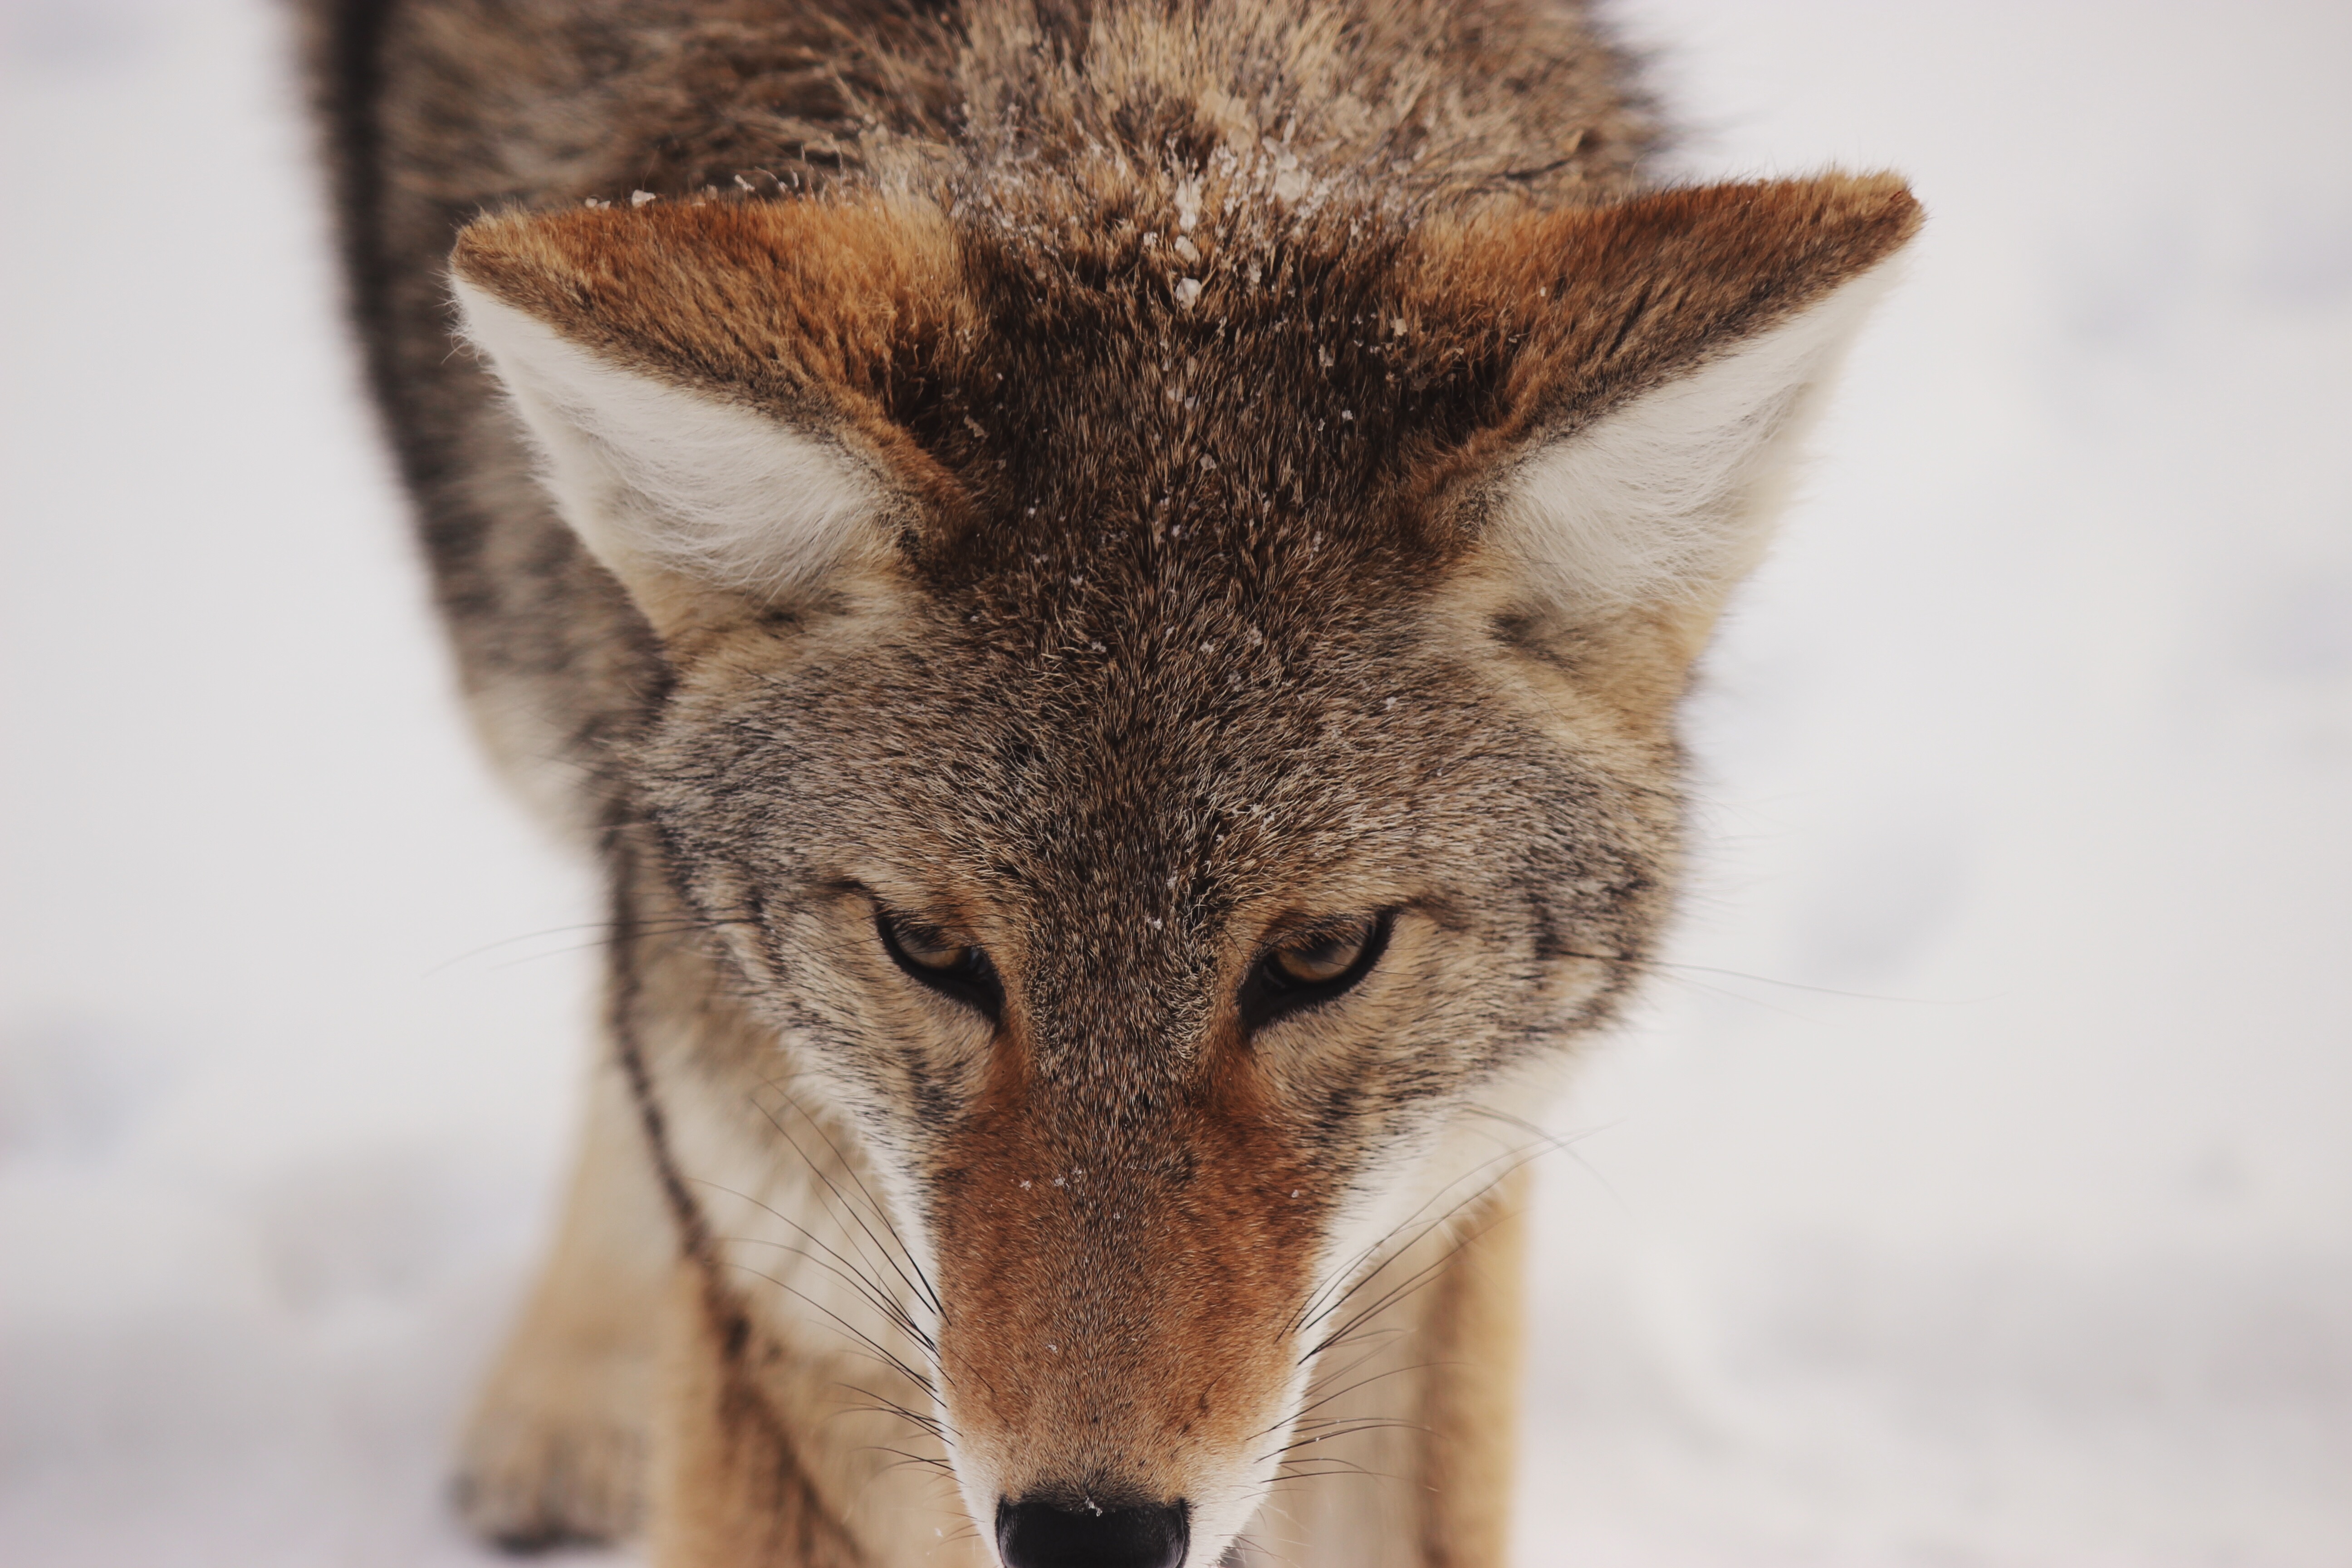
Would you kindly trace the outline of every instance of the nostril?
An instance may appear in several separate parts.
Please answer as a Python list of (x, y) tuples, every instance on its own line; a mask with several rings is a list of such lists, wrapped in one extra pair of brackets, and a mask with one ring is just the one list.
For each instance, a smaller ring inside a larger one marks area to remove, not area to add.
[(1001, 1500), (996, 1519), (997, 1543), (1005, 1568), (1181, 1568), (1189, 1542), (1189, 1506), (1181, 1499), (1171, 1504), (1105, 1510), (1087, 1504), (1072, 1510), (1038, 1499), (1016, 1500)]

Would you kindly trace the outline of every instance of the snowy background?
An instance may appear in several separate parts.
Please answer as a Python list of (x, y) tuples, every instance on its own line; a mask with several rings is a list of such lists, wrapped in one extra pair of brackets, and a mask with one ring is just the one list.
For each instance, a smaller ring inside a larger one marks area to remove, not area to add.
[[(1833, 160), (1906, 170), (1933, 214), (1910, 276), (1857, 357), (1811, 495), (1720, 644), (1696, 721), (1711, 847), (1670, 981), (1555, 1118), (1576, 1152), (1549, 1169), (1520, 1550), (1525, 1568), (2339, 1568), (2352, 1561), (2352, 10), (2336, 0), (2009, 0), (1900, 7), (1877, 0), (1641, 0), (1621, 13), (1696, 128), (1694, 173), (1802, 172)], [(468, 744), (345, 348), (277, 16), (262, 0), (0, 0), (0, 1561), (9, 1568), (469, 1564), (437, 1501), (447, 1434), (527, 1268), (565, 1145), (591, 981), (588, 888), (496, 792)]]

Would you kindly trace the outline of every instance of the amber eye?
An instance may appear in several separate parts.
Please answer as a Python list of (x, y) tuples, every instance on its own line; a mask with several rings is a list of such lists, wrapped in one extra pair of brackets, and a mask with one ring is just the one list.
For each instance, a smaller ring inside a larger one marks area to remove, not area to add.
[(892, 932), (899, 951), (908, 962), (922, 969), (945, 972), (969, 967), (979, 950), (968, 945), (952, 944), (936, 933), (919, 928), (899, 925), (894, 927)]
[(1391, 922), (1386, 913), (1329, 922), (1268, 952), (1254, 969), (1239, 997), (1244, 1023), (1253, 1030), (1290, 1012), (1333, 999), (1351, 988), (1376, 965), (1387, 943)]
[(954, 942), (938, 929), (877, 910), (877, 931), (885, 950), (901, 971), (930, 988), (980, 1010), (993, 1020), (1001, 1015), (1003, 992), (995, 969), (983, 950), (974, 945)]
[(1339, 978), (1359, 963), (1373, 939), (1377, 922), (1368, 919), (1339, 931), (1322, 933), (1303, 943), (1280, 949), (1270, 955), (1269, 963), (1286, 979), (1308, 986), (1325, 984)]

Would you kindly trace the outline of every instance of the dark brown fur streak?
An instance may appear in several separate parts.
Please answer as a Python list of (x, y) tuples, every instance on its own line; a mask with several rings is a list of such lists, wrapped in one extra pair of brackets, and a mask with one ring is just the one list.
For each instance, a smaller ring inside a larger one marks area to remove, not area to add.
[[(1499, 1564), (1508, 1489), (1524, 1113), (1633, 992), (1673, 908), (1682, 810), (1675, 712), (1722, 599), (1755, 558), (1803, 417), (1918, 209), (1888, 174), (1670, 188), (1651, 177), (1659, 124), (1621, 53), (1577, 5), (1381, 0), (974, 0), (969, 4), (307, 0), (355, 317), (481, 732), (527, 796), (604, 859), (615, 900), (606, 1042), (571, 1215), (467, 1437), (460, 1497), (476, 1529), (519, 1547), (649, 1530), (661, 1567), (987, 1562), (1028, 1542), (1146, 1541), (1190, 1563)], [(1274, 955), (1319, 942), (1363, 962), (1270, 1006)]]

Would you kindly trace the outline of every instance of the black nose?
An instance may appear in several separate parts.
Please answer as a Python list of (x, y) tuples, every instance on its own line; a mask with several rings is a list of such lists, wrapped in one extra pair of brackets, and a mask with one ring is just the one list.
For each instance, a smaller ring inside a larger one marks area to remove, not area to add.
[(1103, 1510), (1086, 1503), (1072, 1510), (1042, 1500), (1005, 1500), (1000, 1502), (996, 1519), (997, 1542), (1005, 1568), (1181, 1568), (1189, 1541), (1189, 1506), (1183, 1500), (1170, 1504)]

